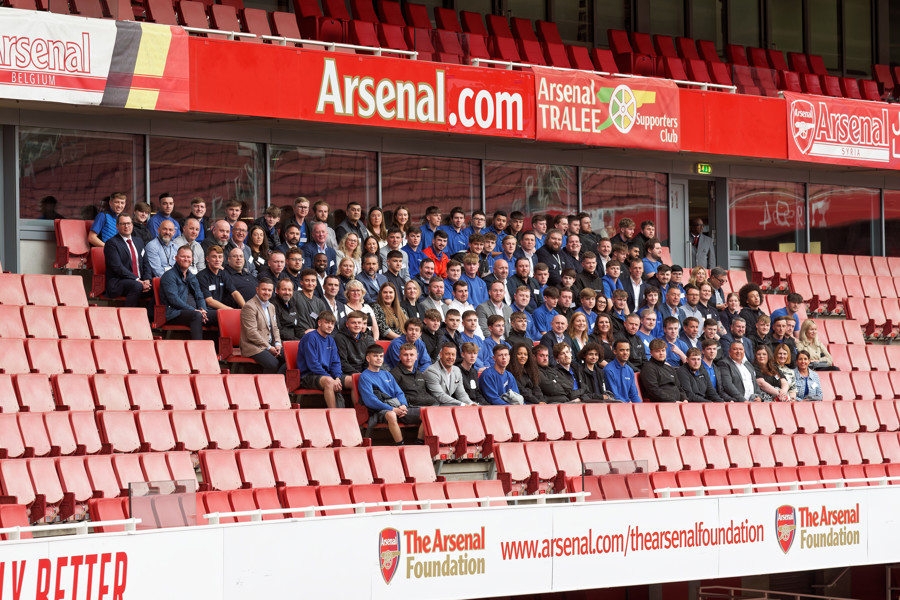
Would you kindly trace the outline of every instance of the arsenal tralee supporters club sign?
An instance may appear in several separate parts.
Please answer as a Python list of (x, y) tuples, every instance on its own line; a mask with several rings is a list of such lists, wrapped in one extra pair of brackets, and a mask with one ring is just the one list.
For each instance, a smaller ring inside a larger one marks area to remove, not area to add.
[(535, 67), (536, 139), (599, 146), (641, 148), (674, 151), (680, 150), (680, 108), (678, 87), (672, 82), (660, 79), (634, 78), (609, 78), (585, 72), (556, 70), (547, 68)]
[(854, 165), (887, 168), (897, 168), (900, 164), (900, 147), (897, 140), (900, 135), (900, 108), (887, 103), (840, 99), (784, 92), (788, 114), (788, 153), (791, 160), (832, 164)]

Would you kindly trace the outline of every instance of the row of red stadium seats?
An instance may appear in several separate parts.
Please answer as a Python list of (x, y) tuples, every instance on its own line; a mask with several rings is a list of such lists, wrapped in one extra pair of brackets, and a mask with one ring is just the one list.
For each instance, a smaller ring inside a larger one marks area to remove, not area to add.
[(427, 440), (434, 458), (443, 460), (486, 457), (495, 452), (498, 445), (509, 442), (551, 441), (619, 438), (703, 436), (766, 436), (778, 434), (897, 431), (900, 427), (899, 404), (894, 400), (856, 400), (858, 401), (767, 403), (649, 403), (635, 404), (621, 403), (607, 404), (597, 403), (496, 407), (454, 407), (422, 410)]
[(610, 469), (620, 472), (656, 472), (701, 471), (705, 469), (747, 469), (755, 467), (777, 467), (862, 465), (900, 462), (900, 441), (896, 432), (885, 433), (749, 436), (668, 437), (571, 441), (512, 443), (498, 445), (495, 452), (498, 476), (508, 494), (560, 492), (565, 488), (567, 478), (581, 475), (583, 470), (593, 474)]
[(99, 373), (124, 375), (136, 373), (149, 375), (168, 374), (217, 374), (221, 372), (212, 341), (155, 340), (77, 339), (26, 339), (2, 338), (0, 342), (0, 373), (11, 374), (43, 373), (52, 375), (66, 373), (91, 374)]
[(88, 303), (81, 277), (66, 275), (52, 275), (0, 273), (0, 305), (8, 305), (21, 306), (27, 305), (44, 306), (64, 306), (87, 307)]
[(0, 413), (33, 412), (50, 412), (61, 410), (84, 411), (102, 410), (117, 411), (142, 410), (176, 410), (211, 409), (215, 410), (271, 408), (276, 409), (288, 409), (292, 406), (281, 375), (251, 374), (202, 375), (84, 374), (20, 374), (16, 375), (0, 374)]
[(111, 307), (94, 306), (87, 308), (79, 306), (32, 306), (0, 305), (0, 338), (29, 338), (52, 339), (57, 338), (87, 340), (93, 339), (114, 340), (153, 340), (153, 334), (146, 316), (146, 310), (141, 308)]

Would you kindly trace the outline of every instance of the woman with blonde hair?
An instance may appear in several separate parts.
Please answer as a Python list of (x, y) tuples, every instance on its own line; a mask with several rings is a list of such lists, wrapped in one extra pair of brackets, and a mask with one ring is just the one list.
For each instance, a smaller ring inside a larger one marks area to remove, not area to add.
[(810, 368), (817, 371), (838, 371), (839, 369), (833, 365), (833, 360), (825, 345), (817, 338), (818, 325), (815, 319), (806, 319), (801, 326), (798, 340), (796, 344), (797, 349), (806, 351), (809, 355), (810, 359)]
[(354, 279), (346, 283), (344, 292), (346, 299), (345, 304), (351, 312), (353, 310), (362, 312), (367, 315), (367, 325), (374, 339), (376, 340), (380, 339), (380, 332), (373, 308), (364, 301), (366, 291), (364, 286), (361, 282)]
[(407, 318), (401, 307), (398, 295), (392, 283), (383, 283), (380, 288), (377, 299), (373, 308), (376, 322), (383, 339), (392, 340), (404, 334), (404, 328)]
[(359, 238), (356, 234), (351, 232), (345, 235), (340, 242), (336, 251), (338, 262), (340, 262), (345, 258), (349, 258), (353, 261), (355, 266), (354, 275), (361, 273), (361, 261), (362, 249)]
[(573, 339), (573, 354), (576, 358), (589, 341), (588, 320), (584, 313), (576, 311), (572, 316), (566, 333)]
[(381, 208), (377, 207), (373, 207), (369, 211), (366, 222), (366, 227), (370, 235), (378, 240), (379, 247), (384, 247), (387, 243), (387, 228), (384, 222), (384, 214)]
[(701, 266), (697, 266), (692, 269), (689, 279), (689, 283), (694, 285), (699, 288), (701, 284), (708, 280), (708, 273), (706, 269)]

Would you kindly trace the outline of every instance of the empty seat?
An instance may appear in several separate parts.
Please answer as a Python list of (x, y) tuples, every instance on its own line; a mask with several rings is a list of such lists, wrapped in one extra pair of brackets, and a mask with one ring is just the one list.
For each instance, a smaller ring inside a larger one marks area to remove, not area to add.
[(99, 410), (121, 411), (131, 410), (131, 406), (125, 381), (125, 375), (112, 375), (99, 374), (91, 376), (96, 406)]
[(407, 446), (400, 449), (401, 458), (403, 462), (406, 476), (417, 482), (427, 482), (444, 480), (436, 475), (428, 450), (422, 446)]
[[(21, 320), (15, 307), (2, 307), (8, 309), (3, 316), (11, 318), (11, 323), (3, 326), (8, 329), (6, 333), (10, 333), (9, 329), (17, 328), (24, 324), (25, 335), (30, 338), (55, 339), (59, 337), (53, 313), (54, 309), (48, 306), (23, 306), (21, 310)], [(3, 337), (13, 337), (8, 334)], [(79, 310), (83, 313), (83, 309), (74, 309)]]
[(47, 340), (31, 339), (26, 341), (25, 346), (31, 372), (37, 373), (54, 374), (58, 374), (62, 373), (66, 370), (63, 364), (60, 352), (58, 340)]
[(53, 275), (46, 275), (26, 274), (21, 276), (22, 286), (24, 290), (27, 304), (41, 306), (56, 306), (57, 302), (56, 293), (53, 284)]
[(123, 338), (119, 317), (116, 309), (107, 307), (92, 307), (87, 309), (87, 317), (92, 337), (96, 339), (117, 340), (122, 340)]
[(291, 450), (277, 449), (271, 451), (271, 457), (273, 470), (276, 479), (277, 485), (290, 487), (295, 486), (305, 486), (309, 484), (306, 468), (305, 468), (301, 452), (297, 450)]
[(240, 11), (241, 28), (245, 31), (258, 36), (271, 36), (272, 32), (268, 18), (268, 14), (266, 10), (257, 8), (245, 8)]
[(465, 453), (467, 458), (480, 458), (492, 455), (494, 437), (486, 433), (479, 414), (480, 410), (472, 410), (467, 407), (452, 407), (450, 410), (453, 417), (457, 432), (461, 437), (465, 437), (466, 443)]
[(430, 449), (435, 459), (448, 460), (464, 456), (466, 451), (465, 439), (459, 436), (451, 413), (440, 406), (433, 409), (424, 409), (421, 414), (425, 428), (425, 442)]
[(191, 377), (189, 376), (166, 375), (163, 380), (164, 384), (160, 386), (166, 410), (193, 410), (197, 407)]
[(211, 448), (228, 449), (235, 449), (242, 445), (241, 441), (234, 418), (234, 412), (227, 410), (205, 410), (202, 414), (208, 440)]
[[(61, 306), (53, 309), (53, 313), (56, 323), (56, 329), (60, 337), (66, 339), (90, 340), (92, 336), (84, 308), (76, 306)], [(23, 314), (28, 309), (32, 307), (24, 307)]]
[(198, 408), (221, 410), (226, 410), (230, 408), (227, 393), (225, 389), (222, 377), (213, 375), (194, 375), (192, 381)]
[(142, 446), (133, 413), (124, 411), (99, 411), (96, 416), (104, 442), (109, 444), (113, 452), (135, 452), (141, 450)]
[(340, 448), (334, 452), (337, 460), (340, 476), (343, 480), (355, 485), (378, 483), (382, 482), (375, 482), (372, 474), (367, 451), (365, 448)]
[(334, 442), (329, 428), (325, 411), (320, 409), (312, 409), (308, 410), (296, 411), (297, 416), (301, 432), (305, 441), (304, 447), (323, 448), (332, 446)]
[(316, 485), (331, 486), (351, 483), (342, 478), (336, 461), (335, 452), (330, 449), (308, 449), (303, 452), (304, 460), (311, 485)]
[(235, 411), (234, 418), (242, 447), (254, 449), (268, 448), (272, 445), (272, 441), (266, 420), (265, 413), (259, 410), (255, 411)]
[(140, 410), (163, 410), (164, 404), (160, 390), (158, 379), (157, 375), (131, 375), (125, 378), (126, 387), (128, 391), (130, 402), (133, 408)]
[(287, 409), (283, 410), (269, 410), (265, 412), (267, 422), (271, 439), (275, 442), (282, 448), (298, 448), (303, 445), (303, 437), (297, 419), (296, 411)]
[(205, 483), (213, 490), (229, 490), (240, 489), (243, 485), (235, 454), (234, 452), (221, 450), (205, 450), (198, 453)]
[(275, 487), (276, 481), (269, 450), (241, 450), (236, 453), (236, 460), (241, 480), (245, 484), (253, 488), (271, 487)]
[(0, 273), (0, 305), (6, 305), (23, 306), (27, 303), (22, 276), (16, 274)]
[(19, 425), (19, 419), (15, 413), (0, 413), (0, 458), (18, 458), (25, 455), (26, 448)]
[(55, 410), (55, 403), (49, 375), (37, 374), (19, 374), (14, 379), (16, 391), (21, 407), (34, 412), (49, 412)]
[(406, 483), (412, 483), (407, 478), (400, 455), (398, 447), (382, 446), (367, 448), (367, 452), (373, 477), (387, 484)]
[(201, 411), (171, 411), (170, 418), (174, 434), (180, 449), (196, 452), (208, 447), (209, 443)]
[(135, 413), (136, 422), (140, 439), (144, 448), (156, 452), (170, 451), (176, 449), (176, 442), (168, 412), (162, 411), (141, 410)]
[(130, 373), (127, 360), (121, 342), (106, 340), (95, 340), (91, 343), (98, 373), (126, 375)]

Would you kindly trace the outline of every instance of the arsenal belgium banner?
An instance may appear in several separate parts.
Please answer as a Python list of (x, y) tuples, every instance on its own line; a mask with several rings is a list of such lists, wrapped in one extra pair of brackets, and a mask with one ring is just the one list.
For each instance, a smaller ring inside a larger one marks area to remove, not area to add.
[(33, 11), (0, 8), (0, 97), (17, 99), (155, 110), (188, 111), (189, 103), (187, 34), (182, 28), (156, 24), (94, 19), (43, 12), (37, 17)]
[(671, 151), (680, 150), (680, 105), (678, 88), (673, 82), (659, 79), (637, 78), (609, 78), (586, 72), (564, 71), (534, 66), (537, 119), (536, 139), (541, 140), (602, 146), (653, 149)]
[(840, 164), (887, 168), (900, 168), (900, 149), (897, 144), (900, 133), (900, 107), (882, 102), (870, 102), (784, 92), (788, 114), (788, 154), (790, 160), (830, 164)]

